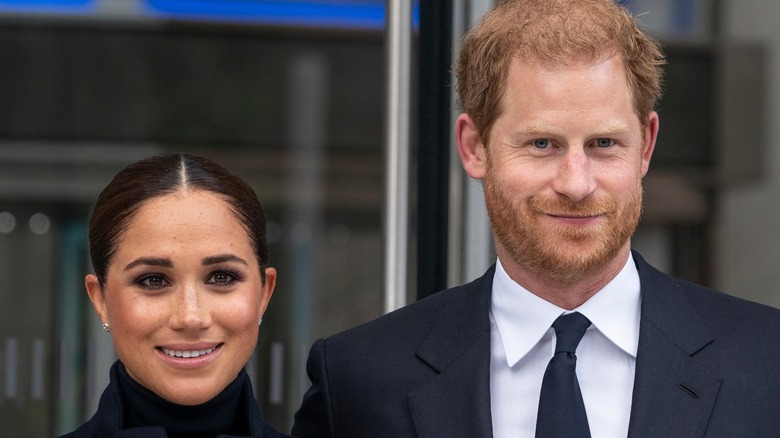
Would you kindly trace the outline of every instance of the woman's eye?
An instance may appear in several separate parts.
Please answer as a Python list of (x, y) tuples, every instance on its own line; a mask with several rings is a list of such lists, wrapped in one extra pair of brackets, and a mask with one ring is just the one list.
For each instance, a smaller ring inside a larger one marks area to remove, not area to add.
[(236, 280), (236, 276), (231, 273), (223, 271), (219, 271), (221, 272), (216, 272), (211, 275), (206, 283), (212, 284), (223, 285), (227, 285), (231, 284)]
[(606, 138), (600, 138), (596, 140), (596, 145), (601, 148), (606, 148), (612, 146), (614, 143), (614, 141), (610, 139)]
[(550, 146), (550, 141), (546, 139), (538, 139), (533, 141), (533, 146), (539, 149), (545, 149)]
[(157, 275), (151, 275), (142, 278), (139, 282), (140, 285), (146, 288), (151, 289), (159, 289), (168, 286), (169, 284), (165, 278), (161, 276)]

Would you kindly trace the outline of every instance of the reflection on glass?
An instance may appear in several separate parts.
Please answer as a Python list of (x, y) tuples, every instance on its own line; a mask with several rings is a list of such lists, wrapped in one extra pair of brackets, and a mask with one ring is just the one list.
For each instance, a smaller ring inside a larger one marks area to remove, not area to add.
[(261, 329), (260, 352), (249, 365), (266, 419), (283, 430), (288, 429), (306, 383), (304, 361), (312, 340), (377, 317), (381, 312), (381, 252), (383, 65), (382, 33), (373, 31), (360, 33), (317, 31), (292, 34), (280, 29), (188, 23), (159, 28), (125, 23), (119, 28), (84, 23), (65, 28), (39, 23), (0, 26), (4, 62), (0, 67), (0, 98), (5, 103), (0, 109), (0, 356), (0, 425), (8, 436), (53, 436), (73, 429), (93, 413), (115, 354), (86, 301), (82, 278), (87, 271), (86, 222), (97, 193), (121, 167), (145, 156), (168, 151), (190, 152), (213, 158), (252, 184), (267, 211), (271, 263), (280, 270), (277, 290)]

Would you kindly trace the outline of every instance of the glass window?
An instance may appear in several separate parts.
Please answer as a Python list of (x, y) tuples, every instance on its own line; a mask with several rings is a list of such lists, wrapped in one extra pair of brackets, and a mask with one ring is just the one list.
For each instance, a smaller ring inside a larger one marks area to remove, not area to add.
[[(259, 18), (241, 21), (215, 18), (216, 12), (196, 17), (171, 10), (187, 2), (104, 0), (75, 2), (0, 2), (0, 10), (14, 19), (0, 20), (0, 82), (0, 201), (0, 422), (8, 436), (50, 436), (71, 430), (93, 413), (114, 357), (109, 336), (102, 333), (83, 289), (83, 276), (88, 270), (86, 226), (95, 197), (118, 169), (142, 157), (171, 150), (210, 156), (247, 180), (257, 192), (267, 215), (272, 265), (279, 269), (279, 283), (262, 327), (258, 351), (249, 366), (265, 418), (282, 430), (290, 430), (292, 416), (308, 383), (303, 366), (312, 340), (369, 320), (382, 313), (382, 249), (384, 65), (383, 30), (375, 25), (336, 26), (322, 18), (325, 25), (270, 25)], [(332, 2), (367, 11), (380, 1)], [(196, 2), (216, 7), (230, 2)]]

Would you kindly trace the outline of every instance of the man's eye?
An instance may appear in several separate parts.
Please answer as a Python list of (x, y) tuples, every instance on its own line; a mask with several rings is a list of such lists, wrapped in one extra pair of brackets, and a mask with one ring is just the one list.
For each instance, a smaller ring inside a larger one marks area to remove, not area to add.
[(606, 148), (612, 146), (614, 143), (614, 141), (610, 139), (606, 138), (600, 138), (596, 140), (596, 145), (601, 148)]
[(141, 279), (138, 283), (142, 286), (149, 289), (159, 289), (164, 287), (168, 285), (168, 283), (163, 276), (156, 275), (150, 275), (152, 276), (147, 276)]
[(534, 148), (535, 147), (541, 149), (545, 149), (549, 147), (550, 145), (550, 141), (545, 139), (538, 139), (533, 141)]

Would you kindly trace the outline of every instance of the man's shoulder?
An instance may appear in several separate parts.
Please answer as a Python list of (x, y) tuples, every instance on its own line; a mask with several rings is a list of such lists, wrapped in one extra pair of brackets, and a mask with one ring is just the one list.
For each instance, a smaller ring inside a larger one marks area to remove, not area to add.
[[(490, 296), (494, 268), (492, 266), (483, 276), (471, 282), (441, 291), (370, 321), (328, 337), (326, 341), (330, 346), (343, 345), (353, 346), (357, 343), (363, 342), (376, 346), (379, 339), (387, 338), (394, 344), (405, 342), (417, 343), (420, 339), (426, 336), (434, 325), (442, 319), (454, 314), (467, 318), (484, 318), (487, 322)], [(482, 307), (484, 312), (480, 311)]]
[[(710, 288), (680, 280), (683, 285), (690, 300), (711, 327), (720, 327), (723, 333), (753, 331), (757, 334), (762, 333), (777, 333), (780, 329), (780, 309), (746, 299)], [(774, 336), (764, 338), (770, 339), (774, 342), (780, 344), (780, 339)]]
[(690, 305), (706, 324), (710, 330), (723, 335), (760, 330), (775, 329), (780, 330), (780, 309), (752, 301), (715, 289), (685, 280), (670, 276), (657, 270), (642, 260), (638, 264), (640, 268), (640, 275), (643, 279), (642, 287), (649, 289), (642, 294), (655, 294), (667, 297), (664, 301), (675, 295), (680, 295), (684, 297), (686, 305)]

